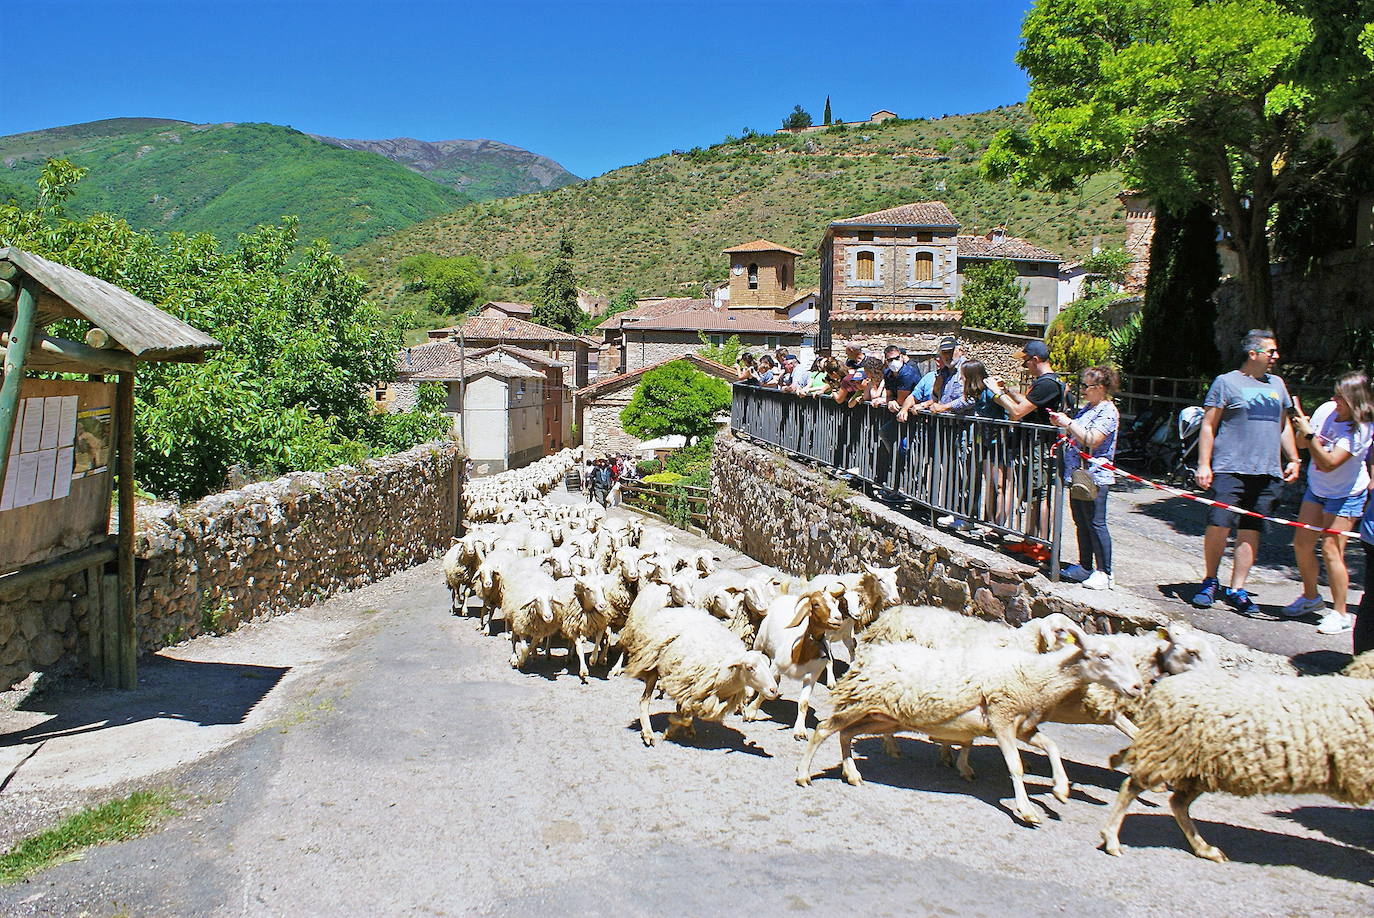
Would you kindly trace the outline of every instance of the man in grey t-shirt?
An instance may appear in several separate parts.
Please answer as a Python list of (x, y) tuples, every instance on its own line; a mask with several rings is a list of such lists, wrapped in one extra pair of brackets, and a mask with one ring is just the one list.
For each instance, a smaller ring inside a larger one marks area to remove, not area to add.
[[(1204, 401), (1205, 413), (1199, 437), (1197, 483), (1212, 490), (1212, 497), (1219, 502), (1265, 515), (1271, 514), (1284, 482), (1295, 481), (1300, 469), (1294, 434), (1290, 421), (1291, 398), (1282, 379), (1271, 371), (1279, 356), (1272, 331), (1252, 329), (1242, 341), (1245, 360), (1240, 368), (1215, 379)], [(1217, 597), (1219, 567), (1232, 525), (1237, 531), (1229, 589), (1222, 590), (1222, 598), (1240, 613), (1249, 615), (1258, 610), (1244, 586), (1255, 557), (1263, 521), (1212, 506), (1204, 541), (1205, 579), (1191, 602), (1201, 608), (1209, 608)]]

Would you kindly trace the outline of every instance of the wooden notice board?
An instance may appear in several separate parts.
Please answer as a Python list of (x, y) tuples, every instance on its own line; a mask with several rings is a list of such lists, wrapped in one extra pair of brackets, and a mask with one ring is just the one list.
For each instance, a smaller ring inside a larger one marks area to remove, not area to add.
[(112, 464), (115, 460), (115, 385), (84, 381), (24, 379), (5, 481), (0, 484), (0, 574), (94, 546), (108, 537), (111, 508)]

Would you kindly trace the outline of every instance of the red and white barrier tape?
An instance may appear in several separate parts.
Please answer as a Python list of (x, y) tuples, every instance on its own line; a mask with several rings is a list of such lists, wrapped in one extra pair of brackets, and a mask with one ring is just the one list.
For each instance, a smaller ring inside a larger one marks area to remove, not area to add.
[[(1075, 449), (1081, 458), (1091, 464), (1113, 472), (1135, 482), (1206, 505), (1221, 508), (1237, 514), (1296, 528), (1323, 534), (1350, 535), (1350, 531), (1323, 528), (1295, 521), (1265, 516), (1259, 513), (1230, 505), (1168, 486), (1157, 483), (1125, 471), (1105, 459), (1092, 457), (1082, 450)], [(1062, 437), (1055, 443), (1055, 450), (1062, 443), (1073, 443), (1070, 437)]]

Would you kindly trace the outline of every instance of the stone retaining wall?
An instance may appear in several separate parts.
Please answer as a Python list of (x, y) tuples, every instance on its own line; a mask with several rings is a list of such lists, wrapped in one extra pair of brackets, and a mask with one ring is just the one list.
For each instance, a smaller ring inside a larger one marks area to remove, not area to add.
[[(447, 548), (454, 530), (461, 487), (460, 450), (456, 444), (427, 444), (407, 452), (323, 472), (301, 472), (208, 497), (183, 508), (161, 503), (138, 507), (137, 562), (137, 625), (140, 650), (150, 651), (203, 634), (228, 632), (244, 621), (307, 606), (418, 564)], [(35, 672), (84, 662), (91, 616), (83, 572), (66, 579), (0, 595), (0, 690)]]
[[(903, 603), (932, 605), (1014, 625), (1058, 611), (1069, 615), (1091, 633), (1135, 633), (1169, 623), (1169, 617), (1148, 602), (1120, 592), (1095, 593), (1073, 584), (1052, 582), (1034, 567), (926, 525), (855, 493), (829, 476), (794, 462), (780, 454), (722, 432), (716, 439), (708, 522), (709, 537), (787, 573), (804, 577), (860, 570), (862, 562), (897, 567)], [(1224, 665), (1286, 673), (1295, 671), (1286, 659), (1216, 638)]]

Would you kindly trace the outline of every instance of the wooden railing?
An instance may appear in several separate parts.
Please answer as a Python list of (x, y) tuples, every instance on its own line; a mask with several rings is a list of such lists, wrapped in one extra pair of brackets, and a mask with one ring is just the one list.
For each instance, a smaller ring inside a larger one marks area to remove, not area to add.
[(706, 488), (688, 485), (647, 483), (622, 479), (620, 483), (623, 504), (638, 510), (652, 514), (682, 529), (694, 527), (704, 530), (707, 524), (707, 512), (710, 490)]

